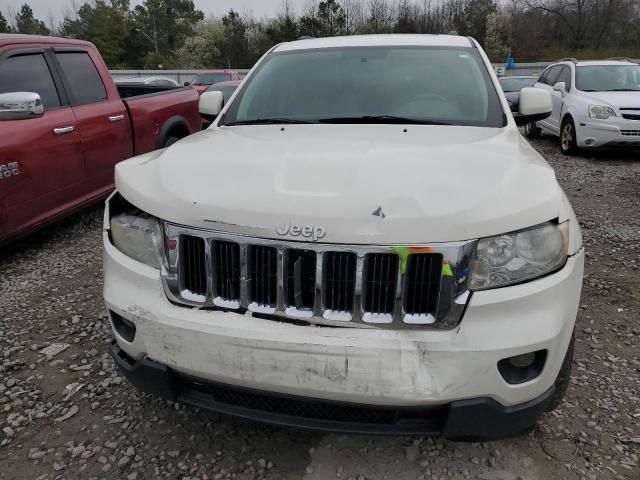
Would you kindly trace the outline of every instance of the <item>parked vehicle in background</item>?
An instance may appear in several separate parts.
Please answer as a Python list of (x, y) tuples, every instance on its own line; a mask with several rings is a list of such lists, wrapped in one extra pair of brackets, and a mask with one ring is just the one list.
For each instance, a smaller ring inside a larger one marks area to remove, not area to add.
[(138, 77), (122, 77), (118, 76), (113, 78), (116, 85), (121, 84), (140, 84), (153, 86), (172, 87), (179, 87), (180, 85), (177, 81), (171, 78), (162, 76)]
[(509, 104), (511, 112), (517, 114), (518, 110), (520, 92), (522, 88), (533, 87), (537, 81), (538, 77), (534, 76), (514, 76), (510, 77), (503, 77), (499, 78), (500, 84)]
[(197, 74), (190, 82), (186, 82), (185, 86), (193, 85), (199, 94), (201, 94), (211, 85), (222, 82), (236, 80), (241, 80), (241, 75), (236, 70), (210, 70)]
[(201, 128), (197, 95), (194, 89), (135, 85), (136, 96), (128, 96), (128, 85), (115, 85), (94, 44), (77, 40), (47, 37), (0, 34), (0, 243), (11, 240), (76, 209), (104, 198), (113, 188), (115, 164), (127, 158), (167, 146)]
[[(204, 92), (200, 98), (201, 113), (218, 116), (212, 127), (166, 149), (123, 162), (116, 167), (117, 190), (106, 204), (104, 232), (104, 297), (115, 338), (111, 354), (124, 375), (137, 387), (179, 402), (276, 424), (363, 433), (441, 434), (447, 438), (492, 439), (528, 431), (542, 412), (559, 406), (570, 379), (575, 322), (581, 289), (584, 258), (579, 223), (549, 164), (522, 140), (489, 60), (474, 39), (450, 35), (371, 35), (302, 40), (278, 45), (263, 57), (221, 112), (224, 95), (220, 91)], [(536, 88), (523, 88), (520, 95), (519, 122), (538, 121), (551, 113), (551, 94)]]
[(562, 152), (568, 155), (573, 154), (581, 148), (618, 147), (640, 148), (640, 66), (628, 59), (614, 59), (602, 61), (579, 61), (575, 59), (564, 59), (548, 67), (539, 78), (536, 87), (549, 91), (553, 98), (553, 112), (551, 116), (525, 128), (526, 134), (530, 137), (536, 136), (541, 130), (559, 137)]
[[(210, 86), (205, 92), (209, 92), (218, 91), (222, 93), (223, 97), (223, 107), (227, 103), (242, 81), (240, 80), (235, 80), (231, 81), (221, 82)], [(208, 128), (217, 116), (208, 116), (208, 118), (203, 118), (203, 128)]]

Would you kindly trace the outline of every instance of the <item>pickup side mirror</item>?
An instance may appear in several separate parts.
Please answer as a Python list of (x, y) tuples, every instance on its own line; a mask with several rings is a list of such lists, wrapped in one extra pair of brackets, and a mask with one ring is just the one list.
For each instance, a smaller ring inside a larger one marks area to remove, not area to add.
[(190, 82), (184, 82), (184, 86), (190, 86)]
[(528, 87), (521, 89), (518, 108), (518, 112), (514, 117), (516, 124), (520, 126), (547, 118), (551, 115), (553, 107), (551, 94), (547, 89)]
[(567, 93), (566, 83), (564, 82), (558, 82), (553, 86), (553, 90), (556, 91), (560, 92), (563, 96)]
[(45, 110), (39, 94), (31, 92), (13, 92), (0, 94), (0, 121), (5, 120), (14, 120), (36, 118), (40, 117), (44, 114)]
[(207, 92), (205, 91), (200, 97), (199, 104), (199, 108), (200, 114), (204, 117), (208, 119), (212, 119), (216, 117), (221, 111), (223, 107), (223, 103), (224, 99), (222, 91), (213, 91)]

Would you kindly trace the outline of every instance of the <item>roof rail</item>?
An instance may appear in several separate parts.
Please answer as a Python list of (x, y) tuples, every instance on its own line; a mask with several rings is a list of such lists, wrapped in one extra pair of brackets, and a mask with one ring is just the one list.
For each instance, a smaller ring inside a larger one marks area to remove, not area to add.
[(622, 61), (632, 63), (636, 63), (631, 59), (627, 57), (611, 57), (606, 59), (606, 60), (615, 61)]
[(303, 35), (303, 36), (298, 37), (298, 40), (304, 40), (315, 39), (315, 37), (307, 35)]
[(575, 64), (579, 63), (577, 62), (579, 61), (575, 58), (571, 57), (566, 57), (568, 58), (562, 58), (556, 61), (556, 63), (561, 62), (567, 62), (565, 61), (571, 62)]

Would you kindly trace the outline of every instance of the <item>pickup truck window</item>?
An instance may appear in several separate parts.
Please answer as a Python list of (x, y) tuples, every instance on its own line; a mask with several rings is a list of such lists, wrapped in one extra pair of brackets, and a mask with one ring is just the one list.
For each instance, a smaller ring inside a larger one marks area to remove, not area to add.
[(220, 125), (256, 123), (264, 123), (268, 119), (277, 119), (282, 122), (339, 123), (433, 123), (439, 124), (496, 127), (504, 127), (504, 116), (497, 93), (477, 49), (466, 47), (357, 47), (303, 50), (270, 54), (260, 65), (229, 109)]
[(640, 91), (640, 65), (630, 64), (628, 65), (603, 65), (581, 66), (576, 68), (576, 86), (579, 90), (599, 92), (608, 91)]
[(58, 52), (56, 56), (60, 64), (71, 89), (70, 95), (73, 99), (74, 105), (80, 105), (92, 103), (103, 100), (107, 98), (105, 87), (93, 62), (87, 53), (79, 52)]
[(48, 66), (42, 54), (31, 54), (11, 57), (0, 63), (0, 93), (6, 93), (23, 91), (32, 92), (39, 94), (46, 109), (49, 109), (61, 106), (60, 99)]

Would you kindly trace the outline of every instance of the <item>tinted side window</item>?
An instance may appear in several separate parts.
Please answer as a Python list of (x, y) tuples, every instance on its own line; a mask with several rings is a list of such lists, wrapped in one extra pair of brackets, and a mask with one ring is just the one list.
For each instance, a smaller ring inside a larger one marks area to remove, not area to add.
[(571, 89), (571, 71), (569, 67), (565, 66), (558, 77), (555, 83), (561, 82), (565, 82), (565, 84), (567, 91)]
[(45, 60), (42, 54), (33, 54), (11, 57), (0, 63), (0, 93), (21, 92), (30, 92), (39, 93), (43, 103), (46, 109), (59, 107), (61, 104), (51, 73)]
[(562, 65), (558, 65), (553, 67), (548, 71), (548, 72), (545, 79), (545, 83), (552, 86), (556, 83), (556, 79), (557, 79), (563, 67)]
[(70, 85), (70, 94), (73, 99), (74, 105), (79, 105), (97, 102), (107, 98), (106, 91), (96, 68), (88, 54), (81, 52), (58, 52), (56, 56), (61, 65), (64, 74)]

